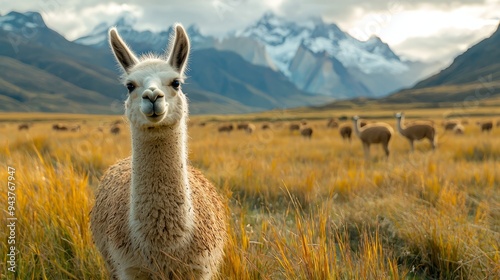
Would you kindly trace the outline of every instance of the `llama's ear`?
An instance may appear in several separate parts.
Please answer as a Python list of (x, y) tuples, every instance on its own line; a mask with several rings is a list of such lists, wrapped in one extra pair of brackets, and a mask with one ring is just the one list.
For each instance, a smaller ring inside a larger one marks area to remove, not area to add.
[(174, 38), (170, 43), (170, 51), (168, 57), (168, 63), (176, 70), (182, 75), (186, 67), (189, 54), (190, 50), (190, 44), (188, 36), (182, 25), (176, 24), (174, 27), (174, 34), (175, 32)]
[(129, 48), (119, 35), (115, 27), (109, 30), (109, 42), (113, 52), (116, 59), (120, 64), (125, 72), (128, 73), (131, 67), (138, 63), (138, 60), (134, 53)]

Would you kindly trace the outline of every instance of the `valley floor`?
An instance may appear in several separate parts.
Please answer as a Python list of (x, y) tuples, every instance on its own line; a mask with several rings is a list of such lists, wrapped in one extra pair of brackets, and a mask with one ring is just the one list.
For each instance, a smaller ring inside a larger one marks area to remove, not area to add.
[[(203, 171), (225, 197), (230, 214), (229, 241), (219, 279), (500, 279), (500, 127), (494, 127), (491, 133), (482, 133), (475, 123), (482, 120), (500, 120), (499, 116), (490, 115), (499, 109), (481, 108), (471, 113), (472, 117), (458, 116), (461, 121), (466, 120), (465, 135), (456, 135), (443, 129), (440, 121), (453, 114), (444, 109), (416, 109), (405, 112), (409, 122), (413, 117), (432, 119), (438, 129), (438, 149), (432, 152), (428, 142), (418, 142), (415, 153), (409, 153), (409, 143), (400, 135), (394, 135), (390, 145), (391, 157), (385, 160), (380, 146), (372, 146), (372, 159), (365, 161), (360, 141), (354, 134), (351, 142), (341, 140), (337, 129), (326, 128), (327, 117), (353, 116), (351, 111), (280, 111), (238, 116), (192, 116), (189, 128), (189, 153), (191, 164)], [(129, 129), (120, 116), (87, 116), (31, 114), (0, 114), (0, 201), (2, 222), (11, 216), (8, 208), (8, 181), (16, 182), (14, 214), (17, 219), (15, 234), (17, 279), (105, 279), (106, 271), (102, 260), (92, 241), (88, 219), (98, 181), (108, 166), (130, 154)], [(258, 127), (252, 134), (241, 131), (220, 134), (217, 129), (221, 124), (231, 122), (235, 124), (242, 120), (251, 121)], [(359, 113), (369, 121), (378, 120), (395, 125), (392, 110), (360, 110)], [(312, 139), (305, 139), (297, 132), (289, 132), (289, 124), (304, 119), (313, 129)], [(5, 242), (12, 233), (3, 224), (0, 233), (0, 252), (8, 252), (11, 246)], [(12, 279), (7, 254), (2, 254), (0, 279)], [(53, 131), (52, 125), (61, 122), (70, 131)], [(110, 134), (110, 127), (116, 121), (121, 128), (119, 134)], [(31, 125), (28, 130), (18, 130), (18, 125), (25, 122)], [(261, 130), (262, 123), (270, 123), (271, 130)], [(15, 173), (9, 174), (9, 167), (15, 168)]]

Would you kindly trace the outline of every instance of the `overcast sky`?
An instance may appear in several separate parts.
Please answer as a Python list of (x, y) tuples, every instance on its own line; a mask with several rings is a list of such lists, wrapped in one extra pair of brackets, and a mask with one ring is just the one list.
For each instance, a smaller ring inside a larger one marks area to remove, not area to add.
[(100, 0), (0, 0), (0, 14), (5, 14), (12, 10), (21, 11), (40, 11), (48, 26), (66, 36), (70, 40), (75, 39), (87, 33), (97, 24), (104, 21), (111, 23), (125, 11), (139, 18), (136, 29), (162, 30), (175, 22), (180, 22), (187, 26), (194, 23), (198, 25), (203, 34), (221, 36), (229, 31), (243, 28), (256, 21), (267, 11), (272, 11), (279, 15), (298, 21), (311, 16), (320, 16), (325, 22), (334, 22), (342, 29), (358, 39), (365, 40), (374, 34), (390, 45), (397, 54), (407, 58), (448, 63), (452, 58), (480, 40), (489, 36), (497, 27), (500, 20), (500, 0), (463, 0), (459, 1), (441, 0), (428, 0), (424, 1), (406, 0), (383, 1), (379, 0), (365, 1), (358, 0), (346, 1), (324, 0), (186, 0), (176, 1), (154, 0), (133, 0), (124, 2)]

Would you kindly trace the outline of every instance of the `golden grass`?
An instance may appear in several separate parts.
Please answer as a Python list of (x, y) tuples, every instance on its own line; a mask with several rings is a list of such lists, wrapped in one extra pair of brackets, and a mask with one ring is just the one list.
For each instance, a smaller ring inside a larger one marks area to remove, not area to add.
[[(230, 214), (229, 241), (219, 279), (495, 279), (500, 277), (500, 128), (489, 134), (482, 134), (472, 118), (466, 128), (466, 134), (458, 137), (439, 129), (439, 146), (437, 152), (431, 152), (429, 143), (417, 143), (415, 153), (410, 154), (408, 142), (396, 134), (391, 144), (391, 158), (386, 162), (380, 146), (372, 146), (372, 160), (365, 162), (359, 140), (343, 142), (335, 129), (326, 129), (326, 118), (334, 112), (281, 114), (269, 113), (240, 116), (194, 117), (190, 129), (190, 162), (201, 169), (225, 196)], [(17, 115), (2, 115), (0, 127), (0, 174), (1, 188), (0, 205), (7, 205), (7, 166), (16, 168), (16, 246), (17, 254), (17, 279), (105, 279), (106, 271), (98, 252), (92, 243), (88, 217), (100, 176), (114, 161), (130, 155), (130, 143), (128, 129), (119, 135), (111, 135), (108, 130), (110, 123), (122, 117), (53, 116), (40, 114), (33, 118), (37, 120), (29, 131), (17, 131)], [(204, 128), (196, 124), (210, 119), (223, 122), (238, 119), (255, 119), (272, 122), (273, 131), (258, 131), (251, 135), (238, 131), (228, 134), (216, 133), (218, 122), (209, 122)], [(288, 121), (309, 118), (314, 130), (313, 138), (309, 141), (289, 132), (286, 125)], [(80, 123), (82, 128), (81, 132), (58, 132), (50, 130), (53, 122)], [(447, 111), (427, 109), (406, 114), (433, 118), (438, 124)], [(0, 278), (7, 279), (13, 274), (7, 270), (7, 254), (2, 254)], [(8, 252), (7, 231), (0, 230), (0, 252)], [(391, 116), (390, 111), (364, 111), (365, 115), (373, 117)], [(9, 214), (2, 210), (2, 222)], [(97, 131), (100, 126), (105, 128), (104, 132)]]

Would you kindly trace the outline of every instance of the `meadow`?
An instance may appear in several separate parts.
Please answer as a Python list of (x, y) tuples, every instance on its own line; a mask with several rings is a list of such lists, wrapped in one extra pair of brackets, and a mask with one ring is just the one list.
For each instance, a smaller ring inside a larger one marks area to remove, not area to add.
[[(422, 118), (434, 120), (438, 129), (438, 149), (432, 152), (428, 142), (417, 142), (415, 153), (410, 153), (408, 141), (396, 133), (390, 143), (391, 157), (386, 161), (380, 146), (372, 146), (372, 159), (365, 161), (360, 141), (353, 135), (352, 142), (342, 141), (337, 130), (325, 128), (327, 117), (352, 116), (353, 112), (345, 110), (303, 111), (281, 111), (235, 116), (193, 116), (189, 128), (189, 153), (191, 164), (203, 171), (224, 196), (229, 215), (229, 241), (219, 279), (500, 279), (500, 127), (495, 127), (491, 133), (482, 133), (475, 121), (500, 118), (488, 116), (499, 108), (477, 108), (475, 115), (461, 118), (468, 120), (464, 136), (443, 131), (440, 122), (451, 113), (444, 109), (413, 109), (406, 111), (407, 119)], [(124, 119), (120, 116), (59, 115), (51, 114), (0, 114), (0, 198), (1, 212), (0, 249), (2, 258), (0, 268), (0, 279), (107, 279), (104, 263), (93, 243), (89, 227), (89, 212), (94, 202), (94, 192), (103, 173), (114, 162), (131, 154), (128, 126), (123, 124), (120, 134), (114, 135), (108, 131), (112, 122)], [(272, 130), (257, 129), (252, 135), (241, 131), (218, 133), (216, 128), (224, 122), (252, 121), (259, 128), (264, 121), (271, 124)], [(6, 218), (17, 217), (15, 234), (16, 264), (15, 273), (8, 270), (9, 234)], [(288, 130), (288, 123), (306, 119), (315, 131), (309, 141)], [(396, 125), (391, 111), (378, 109), (357, 111), (369, 120), (379, 120)], [(82, 126), (78, 132), (52, 130), (52, 124), (59, 122)], [(8, 181), (15, 182), (13, 212), (8, 211)], [(21, 121), (34, 124), (27, 130), (17, 130)], [(9, 167), (16, 169), (9, 174)]]

